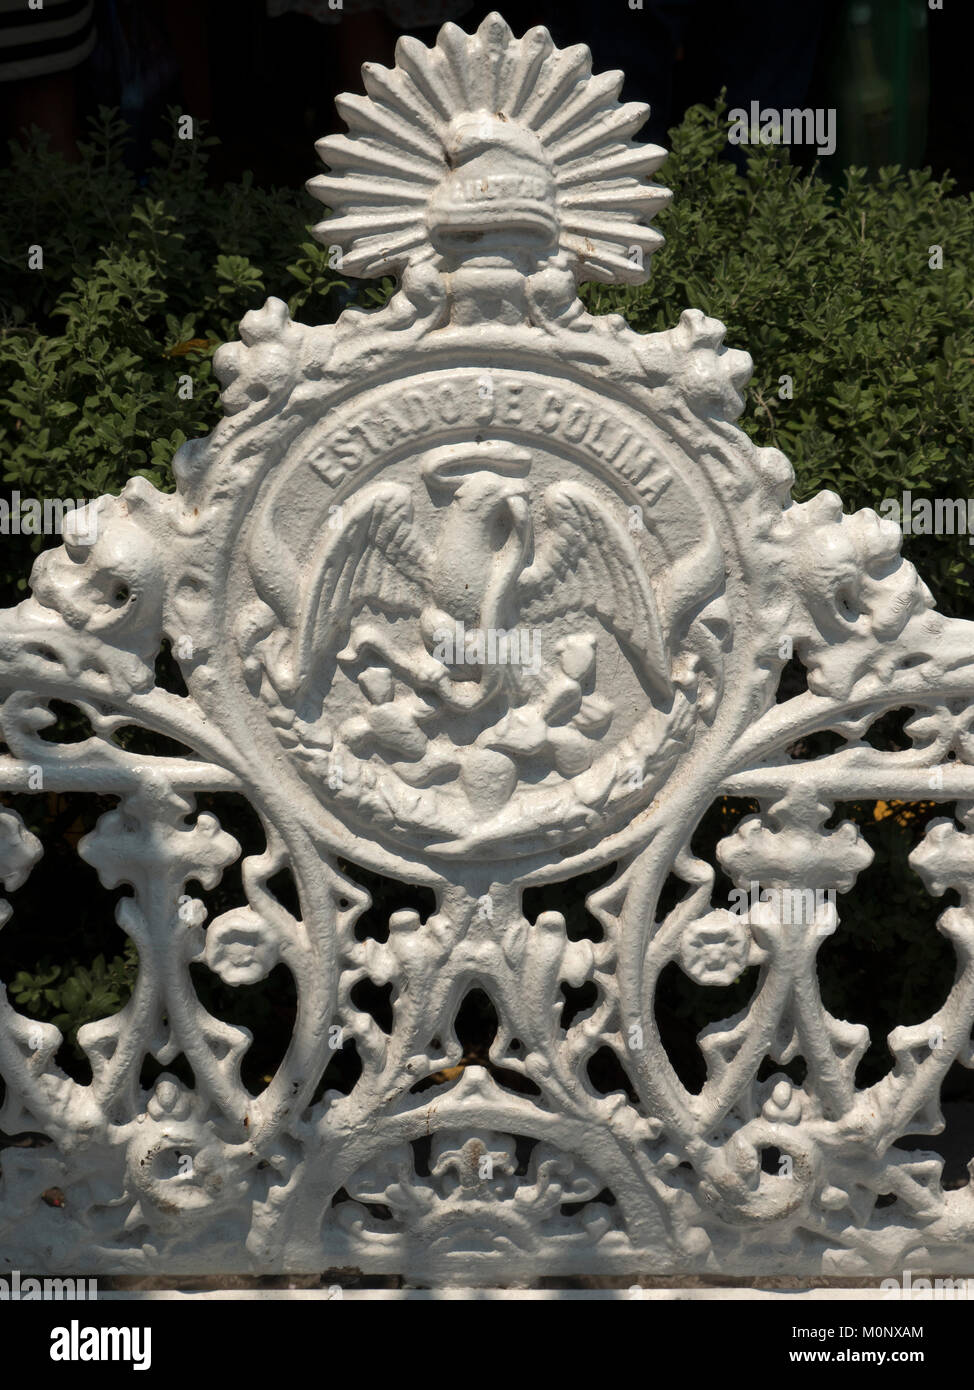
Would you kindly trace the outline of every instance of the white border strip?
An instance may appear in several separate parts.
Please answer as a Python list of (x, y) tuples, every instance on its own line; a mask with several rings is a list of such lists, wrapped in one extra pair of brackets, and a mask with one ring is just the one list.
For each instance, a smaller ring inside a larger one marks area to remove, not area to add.
[[(599, 1301), (653, 1302), (674, 1301), (706, 1302), (723, 1301), (805, 1302), (890, 1301), (890, 1293), (879, 1288), (823, 1288), (780, 1290), (727, 1287), (691, 1289), (640, 1289), (638, 1295), (628, 1288), (539, 1290), (480, 1288), (407, 1289), (341, 1289), (340, 1294), (326, 1289), (209, 1290), (205, 1291), (163, 1290), (99, 1291), (98, 1301), (174, 1301), (187, 1302), (218, 1301), (419, 1301)], [(899, 1291), (895, 1302), (932, 1302), (930, 1291), (918, 1290), (911, 1296), (909, 1292)]]

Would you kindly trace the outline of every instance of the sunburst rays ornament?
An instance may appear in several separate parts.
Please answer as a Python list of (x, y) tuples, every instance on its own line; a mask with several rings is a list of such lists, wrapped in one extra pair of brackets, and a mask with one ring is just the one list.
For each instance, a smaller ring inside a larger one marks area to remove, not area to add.
[[(258, 355), (224, 347), (217, 364), (233, 408), (264, 399), (267, 369), (284, 390), (286, 361), (299, 364), (302, 381), (279, 416), (309, 414), (258, 511), (247, 553), (256, 598), (242, 609), (239, 637), (245, 672), (302, 778), (372, 845), (380, 827), (390, 844), (449, 860), (530, 854), (629, 818), (652, 800), (699, 727), (710, 724), (722, 682), (721, 547), (675, 457), (698, 448), (701, 421), (738, 415), (750, 359), (721, 346), (722, 326), (689, 311), (671, 333), (636, 335), (620, 316), (589, 316), (578, 297), (579, 282), (640, 283), (662, 236), (647, 224), (671, 194), (646, 180), (666, 156), (662, 148), (631, 142), (649, 108), (618, 102), (622, 73), (594, 75), (587, 47), (559, 51), (541, 27), (518, 39), (495, 13), (473, 35), (447, 24), (432, 48), (404, 38), (393, 69), (364, 65), (366, 95), (337, 99), (351, 132), (319, 141), (318, 151), (333, 170), (308, 185), (334, 212), (314, 229), (320, 241), (341, 247), (344, 274), (400, 274), (401, 290), (379, 311), (348, 308), (334, 326), (307, 331), (267, 309), (240, 326)], [(672, 412), (677, 377), (691, 414), (678, 422)]]
[(536, 27), (517, 40), (501, 16), (493, 12), (473, 35), (447, 23), (432, 49), (407, 36), (398, 41), (395, 68), (366, 63), (362, 69), (367, 95), (341, 95), (336, 103), (351, 132), (319, 140), (317, 151), (334, 172), (309, 180), (308, 189), (336, 213), (313, 229), (318, 240), (343, 247), (343, 270), (358, 277), (397, 273), (426, 261), (442, 272), (514, 260), (524, 274), (547, 263), (570, 272), (574, 282), (642, 283), (648, 258), (664, 239), (647, 224), (671, 196), (668, 190), (644, 181), (666, 158), (662, 147), (630, 142), (649, 114), (647, 105), (617, 101), (624, 74), (614, 71), (593, 76), (591, 54), (584, 44), (558, 51), (546, 29)]

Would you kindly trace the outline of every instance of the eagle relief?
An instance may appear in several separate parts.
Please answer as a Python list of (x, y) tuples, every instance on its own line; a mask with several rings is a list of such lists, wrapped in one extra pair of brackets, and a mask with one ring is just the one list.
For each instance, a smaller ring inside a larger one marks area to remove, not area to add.
[[(308, 186), (337, 213), (315, 228), (319, 240), (341, 247), (345, 273), (400, 273), (403, 287), (380, 315), (346, 311), (324, 361), (318, 342), (297, 353), (306, 381), (278, 411), (279, 445), (248, 509), (244, 539), (250, 600), (242, 605), (235, 628), (241, 670), (302, 777), (350, 828), (441, 857), (514, 857), (551, 850), (621, 822), (649, 802), (720, 700), (725, 623), (723, 552), (698, 491), (677, 465), (667, 433), (634, 396), (645, 374), (620, 322), (590, 320), (576, 297), (579, 280), (636, 281), (660, 237), (644, 223), (670, 195), (640, 178), (664, 153), (627, 142), (642, 110), (617, 106), (618, 74), (579, 82), (578, 51), (562, 55), (549, 84), (532, 81), (553, 53), (547, 36), (536, 30), (518, 42), (495, 16), (472, 38), (447, 28), (433, 51), (405, 38), (393, 72), (365, 65), (366, 97), (340, 99), (352, 133), (322, 140), (318, 150), (335, 171)], [(299, 342), (276, 302), (241, 325), (245, 345), (222, 348), (215, 365), (238, 393), (254, 343)], [(698, 316), (681, 327), (688, 340), (712, 347), (713, 328)], [(745, 370), (744, 354), (725, 354), (725, 391)]]

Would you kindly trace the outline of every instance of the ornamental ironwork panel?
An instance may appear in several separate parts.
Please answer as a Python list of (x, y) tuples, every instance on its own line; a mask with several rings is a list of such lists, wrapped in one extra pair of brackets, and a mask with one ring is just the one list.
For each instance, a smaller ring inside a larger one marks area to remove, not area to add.
[[(462, 1283), (585, 1273), (891, 1271), (910, 1254), (974, 1272), (971, 1188), (943, 1191), (939, 1155), (898, 1142), (941, 1129), (940, 1084), (954, 1062), (970, 1067), (974, 994), (974, 624), (941, 616), (900, 547), (900, 528), (827, 492), (796, 505), (789, 461), (736, 428), (751, 363), (701, 311), (648, 336), (582, 308), (579, 282), (640, 283), (661, 238), (648, 224), (670, 195), (649, 181), (665, 152), (633, 141), (647, 108), (618, 102), (621, 73), (594, 75), (584, 46), (558, 51), (543, 28), (517, 39), (496, 14), (471, 36), (448, 24), (433, 47), (401, 39), (394, 69), (365, 65), (365, 93), (338, 100), (349, 131), (318, 144), (330, 172), (310, 185), (332, 212), (315, 234), (341, 251), (343, 274), (400, 278), (387, 305), (307, 328), (272, 297), (215, 356), (225, 415), (211, 436), (178, 449), (171, 496), (140, 478), (68, 518), (62, 544), (35, 562), (29, 598), (0, 614), (1, 786), (7, 793), (89, 792), (111, 800), (76, 851), (116, 896), (116, 921), (138, 953), (137, 983), (123, 1008), (79, 1030), (91, 1081), (76, 1081), (59, 1066), (60, 1029), (0, 1001), (1, 1130), (48, 1141), (2, 1151), (0, 1264), (49, 1272), (300, 1272), (340, 1267)], [(862, 796), (945, 802), (910, 861), (932, 895), (957, 894), (937, 924), (958, 957), (955, 983), (933, 1017), (889, 1034), (892, 1069), (874, 1085), (856, 1087), (867, 1028), (829, 1015), (820, 995), (815, 953), (842, 930), (840, 903), (874, 853), (835, 804)], [(286, 1052), (256, 1092), (241, 1076), (252, 1033), (211, 1013), (197, 988), (201, 970), (238, 990), (283, 967), (298, 996)], [(655, 1013), (658, 980), (671, 965), (706, 991), (754, 972), (748, 1006), (699, 1034), (707, 1077), (695, 1093), (673, 1067)], [(0, 874), (9, 892), (45, 869), (39, 841), (9, 808), (0, 813)], [(719, 797), (755, 799), (709, 863), (690, 844), (700, 820)], [(232, 791), (259, 817), (264, 844), (249, 853), (199, 798)], [(456, 1024), (473, 997), (495, 1022), (489, 1047), (469, 1056)], [(885, 711), (909, 708), (907, 749), (883, 753), (866, 736)], [(51, 742), (55, 701), (85, 716), (85, 738)], [(202, 898), (235, 864), (238, 904), (213, 915)], [(793, 653), (807, 672), (807, 690), (776, 700), (781, 673)], [(180, 749), (137, 754), (117, 734), (133, 726)], [(593, 1081), (594, 1057), (614, 1057), (618, 1085)], [(165, 642), (186, 686), (156, 678)], [(800, 757), (795, 744), (828, 730), (831, 750)], [(574, 920), (559, 886), (581, 878)], [(717, 894), (718, 866), (737, 892)]]

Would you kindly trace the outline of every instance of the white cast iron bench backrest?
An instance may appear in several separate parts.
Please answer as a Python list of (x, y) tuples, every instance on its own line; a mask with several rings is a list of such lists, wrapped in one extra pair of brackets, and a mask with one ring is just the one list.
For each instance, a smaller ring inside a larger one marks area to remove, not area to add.
[[(216, 355), (226, 415), (211, 435), (178, 450), (172, 496), (135, 477), (34, 565), (31, 597), (0, 615), (3, 790), (95, 792), (118, 800), (77, 847), (108, 890), (125, 885), (116, 920), (139, 950), (138, 984), (124, 1008), (80, 1030), (93, 1080), (79, 1085), (56, 1065), (60, 1031), (0, 1002), (1, 1130), (52, 1142), (2, 1151), (0, 1265), (44, 1273), (310, 1272), (342, 1267), (456, 1284), (587, 1273), (893, 1271), (911, 1254), (973, 1273), (971, 1189), (943, 1192), (938, 1155), (894, 1147), (905, 1134), (937, 1133), (939, 1085), (953, 1062), (973, 1065), (974, 624), (942, 617), (900, 548), (900, 529), (825, 492), (796, 506), (789, 461), (736, 428), (751, 359), (722, 345), (723, 325), (690, 309), (671, 330), (645, 335), (582, 308), (579, 282), (640, 283), (661, 237), (647, 225), (669, 194), (647, 181), (665, 152), (632, 142), (646, 108), (617, 102), (621, 73), (593, 76), (587, 49), (556, 50), (542, 28), (517, 39), (495, 14), (471, 36), (448, 24), (432, 49), (404, 38), (394, 68), (364, 67), (365, 93), (338, 102), (351, 133), (319, 142), (330, 172), (311, 185), (333, 214), (316, 229), (350, 275), (400, 277), (387, 307), (309, 329), (272, 297)], [(841, 927), (835, 902), (873, 857), (855, 824), (827, 825), (836, 802), (862, 796), (949, 802), (957, 815), (934, 820), (910, 861), (932, 894), (960, 893), (938, 924), (958, 955), (957, 981), (934, 1017), (890, 1034), (895, 1067), (873, 1087), (856, 1089), (867, 1029), (829, 1015), (819, 995), (815, 951)], [(284, 965), (297, 984), (298, 1012), (286, 1056), (259, 1096), (240, 1080), (250, 1036), (204, 1009), (190, 975), (196, 961), (239, 988)], [(671, 961), (706, 988), (760, 967), (749, 1007), (701, 1034), (707, 1081), (693, 1095), (671, 1065), (654, 1016), (655, 983)], [(209, 920), (191, 885), (211, 889), (242, 849), (194, 795), (242, 793), (263, 823), (267, 847), (243, 859), (240, 905)], [(719, 796), (754, 797), (761, 808), (719, 843), (718, 859), (747, 905), (716, 901), (714, 868), (689, 848), (698, 821)], [(525, 893), (615, 865), (586, 904), (600, 931), (577, 938), (558, 910), (527, 914)], [(433, 910), (397, 907), (379, 932), (357, 932), (370, 898), (345, 864), (427, 892)], [(0, 873), (9, 891), (42, 868), (39, 842), (10, 809), (0, 812)], [(488, 1058), (464, 1058), (455, 1018), (473, 991), (488, 997), (498, 1022)], [(913, 708), (909, 751), (881, 753), (864, 736), (887, 709)], [(73, 704), (92, 725), (83, 742), (46, 742), (51, 700)], [(112, 738), (131, 724), (181, 743), (186, 756), (135, 755)], [(348, 1093), (320, 1086), (336, 1048), (354, 1046), (362, 1072)], [(587, 1069), (597, 1050), (613, 1051), (629, 1087), (602, 1095)], [(352, 999), (361, 981), (392, 990), (390, 1031)], [(837, 751), (801, 761), (788, 748), (819, 729), (840, 734)], [(807, 691), (776, 703), (780, 673), (793, 652), (807, 670)], [(189, 693), (160, 687), (154, 661), (168, 640)], [(139, 1080), (147, 1056), (166, 1067), (182, 1054), (196, 1085), (165, 1072), (147, 1092)], [(285, 868), (297, 885), (297, 915), (268, 886)], [(565, 985), (589, 1000), (564, 1026)], [(668, 877), (682, 888), (671, 911), (656, 913)], [(797, 1056), (807, 1069), (800, 1085), (780, 1070)]]

